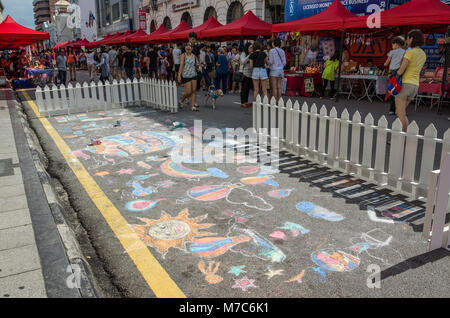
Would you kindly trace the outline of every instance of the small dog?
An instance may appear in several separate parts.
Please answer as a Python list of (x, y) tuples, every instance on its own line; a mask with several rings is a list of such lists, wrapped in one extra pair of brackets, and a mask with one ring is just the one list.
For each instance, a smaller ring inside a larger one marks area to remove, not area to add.
[(211, 85), (208, 89), (208, 91), (206, 95), (206, 98), (205, 103), (208, 104), (208, 102), (211, 98), (211, 101), (213, 109), (215, 109), (216, 100), (224, 95), (222, 90), (220, 89), (215, 89), (215, 86)]

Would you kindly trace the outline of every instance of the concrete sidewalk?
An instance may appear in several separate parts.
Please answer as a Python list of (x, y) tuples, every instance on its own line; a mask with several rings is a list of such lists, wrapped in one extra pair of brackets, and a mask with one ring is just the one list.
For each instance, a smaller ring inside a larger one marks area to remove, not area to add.
[(61, 235), (61, 229), (68, 230), (64, 218), (55, 218), (55, 214), (52, 208), (52, 201), (57, 202), (50, 185), (45, 179), (50, 180), (44, 169), (40, 169), (39, 157), (32, 147), (32, 141), (24, 119), (19, 113), (11, 89), (2, 89), (0, 93), (0, 165), (0, 298), (57, 297), (77, 298), (82, 297), (95, 297), (95, 293), (85, 279), (83, 279), (83, 288), (76, 282), (82, 275), (69, 256), (70, 252), (67, 241), (73, 241), (70, 235)]

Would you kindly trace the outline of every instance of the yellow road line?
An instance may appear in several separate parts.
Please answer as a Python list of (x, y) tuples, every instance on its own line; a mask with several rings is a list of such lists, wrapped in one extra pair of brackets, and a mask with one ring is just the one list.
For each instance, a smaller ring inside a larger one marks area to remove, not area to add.
[(80, 162), (76, 156), (72, 155), (71, 150), (62, 138), (47, 119), (40, 114), (35, 103), (30, 98), (26, 91), (22, 91), (28, 103), (64, 157), (67, 163), (70, 167), (87, 193), (107, 222), (121, 243), (123, 247), (133, 261), (147, 283), (157, 297), (166, 298), (182, 298), (186, 297), (184, 294), (157, 260), (151, 253), (147, 247), (139, 238), (118, 210), (105, 194)]

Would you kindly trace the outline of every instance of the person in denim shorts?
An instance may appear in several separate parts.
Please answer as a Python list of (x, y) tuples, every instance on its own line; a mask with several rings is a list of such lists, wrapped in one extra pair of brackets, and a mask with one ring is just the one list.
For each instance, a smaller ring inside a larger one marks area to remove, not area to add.
[(265, 52), (261, 51), (261, 45), (258, 41), (253, 44), (253, 52), (250, 56), (250, 68), (253, 68), (252, 77), (254, 89), (254, 101), (259, 94), (260, 86), (261, 85), (263, 95), (267, 97), (267, 83), (268, 77), (266, 68), (266, 64), (268, 64), (268, 58)]

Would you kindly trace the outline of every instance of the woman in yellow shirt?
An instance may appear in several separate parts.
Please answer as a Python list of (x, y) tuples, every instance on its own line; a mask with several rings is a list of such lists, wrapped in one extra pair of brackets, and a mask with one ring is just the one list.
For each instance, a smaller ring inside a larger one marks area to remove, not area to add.
[(409, 122), (406, 113), (406, 109), (410, 102), (414, 99), (418, 92), (420, 76), (421, 71), (426, 61), (426, 54), (421, 48), (424, 43), (424, 36), (421, 30), (416, 29), (410, 31), (407, 36), (406, 43), (410, 49), (405, 52), (402, 63), (397, 73), (399, 76), (403, 75), (402, 82), (402, 89), (399, 94), (395, 97), (396, 113), (402, 124), (403, 131), (406, 132)]

